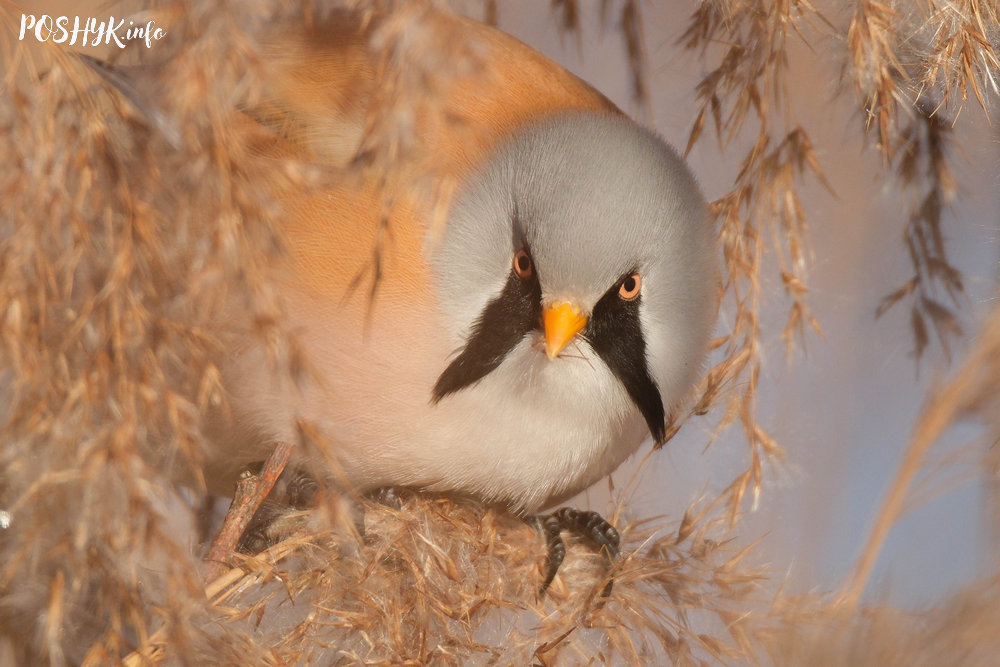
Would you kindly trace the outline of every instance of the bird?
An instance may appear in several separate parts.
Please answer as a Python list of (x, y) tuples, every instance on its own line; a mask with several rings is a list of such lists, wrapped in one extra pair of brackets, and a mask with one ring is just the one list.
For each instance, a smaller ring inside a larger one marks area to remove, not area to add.
[[(310, 370), (298, 378), (269, 362), (267, 346), (250, 334), (238, 336), (222, 365), (228, 410), (213, 413), (205, 427), (213, 442), (205, 475), (223, 489), (247, 463), (264, 458), (275, 443), (298, 441), (298, 428), (306, 422), (320, 435), (331, 455), (323, 465), (333, 483), (361, 492), (394, 487), (467, 496), (525, 517), (553, 508), (612, 472), (647, 439), (663, 443), (668, 420), (681, 409), (701, 376), (719, 303), (713, 220), (697, 181), (676, 150), (657, 134), (632, 120), (593, 87), (525, 44), (496, 28), (441, 10), (425, 9), (400, 34), (413, 41), (462, 43), (475, 63), (442, 82), (428, 81), (425, 108), (403, 109), (388, 119), (415, 128), (395, 161), (373, 168), (368, 138), (377, 110), (394, 100), (384, 61), (378, 56), (379, 24), (342, 11), (305, 27), (277, 28), (265, 46), (267, 88), (245, 113), (276, 137), (263, 151), (331, 168), (330, 182), (288, 197), (273, 224), (286, 250), (269, 275), (280, 297), (282, 325), (295, 339)], [(245, 313), (233, 312), (222, 318), (235, 329), (250, 330)], [(428, 203), (427, 192), (447, 194)], [(407, 75), (411, 64), (396, 64)]]
[[(649, 436), (662, 442), (667, 416), (680, 406), (700, 376), (717, 308), (714, 233), (706, 202), (693, 176), (673, 147), (626, 116), (589, 85), (513, 37), (473, 20), (441, 12), (424, 18), (477, 44), (489, 69), (463, 77), (435, 101), (448, 123), (429, 129), (419, 148), (429, 150), (427, 174), (456, 185), (445, 222), (436, 229), (427, 206), (393, 187), (393, 173), (376, 183), (343, 179), (290, 202), (276, 226), (287, 247), (287, 257), (273, 270), (287, 329), (298, 338), (316, 377), (294, 385), (263, 360), (265, 349), (247, 339), (226, 362), (224, 374), (234, 412), (225, 460), (258, 458), (274, 442), (295, 440), (295, 422), (309, 420), (329, 440), (347, 480), (358, 490), (396, 486), (466, 494), (525, 514), (559, 503), (611, 472)], [(274, 54), (274, 87), (260, 115), (284, 132), (284, 143), (311, 159), (344, 166), (357, 158), (368, 112), (378, 99), (379, 76), (365, 26), (338, 15), (329, 25), (280, 35), (267, 49)], [(390, 237), (381, 249), (381, 276), (373, 296), (356, 285), (368, 268), (380, 234)], [(386, 220), (385, 201), (396, 201)]]

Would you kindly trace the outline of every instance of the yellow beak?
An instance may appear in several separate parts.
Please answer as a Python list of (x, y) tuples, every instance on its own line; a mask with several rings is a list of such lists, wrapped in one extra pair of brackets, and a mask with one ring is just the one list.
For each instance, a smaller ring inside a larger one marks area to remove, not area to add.
[(587, 317), (581, 314), (578, 307), (565, 301), (561, 303), (553, 304), (543, 309), (543, 321), (546, 343), (546, 354), (550, 360), (556, 358), (565, 347), (587, 324)]

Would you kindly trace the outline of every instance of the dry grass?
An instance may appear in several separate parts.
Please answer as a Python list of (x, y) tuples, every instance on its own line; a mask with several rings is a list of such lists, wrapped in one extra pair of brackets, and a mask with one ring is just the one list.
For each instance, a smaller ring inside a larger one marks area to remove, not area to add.
[[(612, 573), (616, 582), (610, 600), (598, 600), (606, 580), (602, 558), (588, 549), (572, 547), (564, 569), (544, 599), (537, 595), (544, 549), (530, 525), (503, 513), (448, 498), (410, 497), (399, 511), (375, 504), (365, 504), (365, 537), (361, 540), (348, 529), (323, 530), (313, 513), (301, 519), (300, 531), (209, 585), (217, 619), (239, 640), (211, 653), (213, 661), (236, 660), (249, 645), (262, 652), (262, 664), (304, 661), (337, 664), (575, 664), (595, 657), (601, 663), (637, 664), (668, 661), (685, 665), (706, 657), (720, 660), (746, 655), (751, 644), (744, 612), (758, 592), (762, 574), (743, 568), (740, 554), (707, 538), (705, 525), (693, 531), (689, 521), (665, 533), (663, 522), (624, 523), (625, 556)], [(155, 659), (176, 650), (166, 634), (158, 634), (140, 648), (140, 653)], [(713, 634), (696, 634), (685, 621), (689, 614), (712, 620)]]
[(956, 309), (963, 286), (961, 273), (948, 259), (942, 221), (957, 192), (950, 164), (952, 126), (969, 100), (970, 90), (984, 112), (989, 114), (987, 95), (997, 93), (996, 77), (1000, 64), (996, 50), (1000, 13), (995, 3), (965, 0), (959, 2), (928, 0), (911, 3), (885, 3), (866, 0), (858, 3), (846, 37), (851, 56), (848, 73), (864, 105), (867, 126), (875, 129), (877, 146), (894, 170), (911, 203), (904, 239), (914, 272), (912, 277), (883, 300), (878, 315), (904, 300), (909, 302), (916, 357), (920, 357), (929, 343), (929, 332), (932, 328), (946, 353), (963, 332)]
[[(173, 616), (193, 625), (206, 618), (194, 556), (177, 523), (183, 524), (183, 506), (172, 479), (183, 476), (200, 489), (203, 444), (197, 415), (220, 400), (219, 373), (212, 359), (225, 344), (213, 320), (227, 299), (240, 299), (257, 317), (263, 336), (275, 328), (276, 312), (261, 270), (277, 250), (267, 219), (276, 211), (271, 192), (295, 179), (283, 165), (262, 163), (249, 151), (254, 137), (233, 121), (233, 101), (252, 92), (256, 62), (244, 45), (277, 8), (262, 5), (210, 11), (204, 18), (177, 25), (176, 58), (140, 86), (153, 108), (138, 110), (107, 89), (87, 66), (51, 44), (33, 68), (46, 74), (24, 86), (7, 79), (0, 112), (2, 219), (0, 385), (3, 391), (3, 444), (0, 454), (0, 505), (11, 512), (12, 522), (0, 546), (0, 626), (22, 638), (37, 659), (76, 663), (86, 655), (97, 665), (127, 652), (156, 616)], [(159, 590), (146, 579), (150, 570), (170, 584)]]
[(689, 21), (680, 43), (708, 63), (709, 70), (696, 87), (699, 110), (690, 133), (686, 153), (699, 141), (708, 122), (723, 150), (736, 138), (757, 129), (751, 148), (740, 160), (740, 169), (730, 192), (712, 204), (720, 223), (720, 240), (724, 261), (724, 291), (734, 310), (732, 329), (718, 345), (724, 346), (724, 358), (709, 372), (702, 395), (692, 412), (702, 413), (722, 395), (726, 409), (716, 430), (720, 432), (738, 420), (743, 429), (751, 457), (749, 468), (729, 486), (726, 501), (734, 519), (743, 506), (744, 497), (749, 490), (756, 501), (761, 491), (763, 463), (767, 457), (781, 456), (781, 448), (757, 421), (756, 398), (761, 370), (761, 280), (768, 235), (772, 238), (780, 278), (791, 303), (783, 336), (789, 355), (807, 325), (820, 333), (819, 324), (808, 308), (804, 275), (808, 259), (806, 218), (798, 192), (801, 179), (809, 174), (825, 183), (807, 131), (800, 125), (789, 123), (783, 109), (787, 95), (788, 39), (797, 38), (798, 25), (819, 15), (808, 0), (778, 3), (746, 0), (738, 2), (701, 2)]
[(781, 448), (757, 421), (755, 400), (762, 365), (760, 315), (762, 273), (776, 271), (790, 303), (782, 336), (789, 357), (804, 338), (806, 325), (821, 334), (820, 325), (809, 309), (807, 271), (810, 256), (806, 215), (798, 192), (809, 177), (830, 190), (806, 127), (788, 108), (788, 41), (796, 38), (811, 46), (832, 39), (846, 44), (845, 78), (854, 82), (868, 130), (876, 128), (877, 144), (911, 204), (903, 241), (914, 270), (912, 278), (883, 298), (875, 316), (908, 299), (915, 357), (920, 358), (928, 346), (932, 329), (946, 354), (963, 331), (957, 308), (963, 288), (962, 274), (948, 259), (943, 225), (957, 191), (949, 162), (952, 134), (946, 111), (956, 120), (971, 90), (984, 111), (989, 112), (987, 94), (996, 92), (998, 17), (996, 4), (984, 2), (882, 2), (859, 0), (844, 35), (824, 14), (842, 9), (835, 3), (816, 4), (808, 0), (700, 2), (679, 42), (710, 65), (696, 90), (699, 109), (689, 136), (688, 153), (709, 125), (723, 151), (737, 140), (755, 137), (744, 155), (734, 155), (741, 165), (731, 191), (713, 203), (719, 219), (726, 280), (724, 288), (736, 311), (731, 330), (723, 340), (724, 358), (709, 372), (704, 392), (692, 412), (702, 413), (722, 395), (727, 407), (717, 432), (739, 421), (751, 450), (750, 466), (727, 490), (729, 507), (735, 517), (747, 492), (760, 494), (763, 459), (781, 455)]
[[(245, 104), (263, 95), (261, 34), (278, 21), (307, 21), (331, 7), (256, 1), (233, 7), (193, 0), (176, 10), (171, 37), (134, 85), (137, 106), (56, 45), (44, 50), (43, 62), (26, 63), (24, 50), (5, 44), (7, 62), (45, 76), (4, 79), (0, 116), (0, 357), (3, 425), (0, 452), (0, 505), (13, 519), (0, 536), (0, 652), (27, 664), (190, 663), (542, 664), (749, 661), (851, 663), (923, 657), (931, 664), (978, 662), (996, 642), (996, 581), (946, 601), (925, 618), (883, 608), (857, 609), (871, 568), (934, 444), (955, 420), (974, 415), (1000, 440), (1000, 317), (995, 311), (947, 381), (929, 395), (910, 447), (857, 569), (839, 596), (795, 599), (776, 591), (752, 563), (753, 546), (739, 549), (726, 542), (747, 496), (760, 494), (765, 461), (782, 451), (755, 417), (763, 332), (759, 317), (763, 272), (777, 272), (790, 303), (783, 336), (790, 351), (816, 323), (807, 307), (807, 216), (798, 193), (805, 180), (825, 181), (806, 126), (786, 112), (788, 41), (836, 37), (844, 44), (845, 79), (854, 82), (862, 121), (914, 203), (905, 239), (915, 273), (879, 310), (909, 299), (917, 355), (929, 345), (929, 326), (946, 348), (956, 342), (961, 274), (948, 260), (942, 227), (956, 191), (949, 165), (951, 127), (972, 97), (988, 113), (996, 90), (998, 15), (995, 4), (973, 0), (900, 4), (858, 1), (850, 25), (839, 31), (809, 1), (704, 0), (690, 18), (681, 45), (705, 64), (688, 150), (710, 129), (724, 152), (751, 136), (731, 191), (716, 202), (730, 324), (691, 415), (716, 407), (718, 430), (739, 423), (750, 447), (750, 465), (720, 497), (687, 512), (678, 524), (662, 518), (633, 522), (626, 507), (618, 507), (624, 557), (614, 571), (614, 594), (602, 607), (596, 597), (606, 581), (599, 557), (574, 549), (548, 597), (538, 599), (542, 542), (525, 524), (488, 508), (447, 498), (410, 497), (402, 512), (367, 504), (364, 539), (338, 504), (288, 518), (287, 539), (203, 589), (192, 525), (203, 492), (200, 413), (224, 407), (214, 358), (228, 343), (216, 316), (234, 301), (252, 313), (255, 328), (290, 372), (302, 367), (263, 270), (281, 250), (269, 228), (283, 194), (331, 175), (293, 160), (263, 159), (255, 147), (267, 138), (241, 115)], [(403, 38), (430, 3), (352, 1), (348, 3), (381, 24), (375, 46), (389, 83), (368, 125), (362, 158), (351, 166), (369, 175), (407, 155), (411, 129), (397, 122), (415, 107), (432, 108), (434, 81), (477, 65), (455, 36), (414, 45)], [(602, 2), (601, 20), (621, 29), (636, 100), (647, 105), (651, 85), (640, 2)], [(573, 0), (552, 3), (566, 31), (578, 31), (581, 11)], [(485, 2), (487, 17), (503, 12), (503, 2)], [(373, 248), (372, 286), (377, 285), (379, 248)], [(178, 476), (187, 478), (191, 493), (174, 486)]]

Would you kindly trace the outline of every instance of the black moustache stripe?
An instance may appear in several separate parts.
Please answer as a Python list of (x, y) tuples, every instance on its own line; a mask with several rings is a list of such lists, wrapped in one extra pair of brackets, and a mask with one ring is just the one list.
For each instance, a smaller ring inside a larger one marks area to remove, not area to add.
[(476, 322), (464, 350), (445, 370), (438, 379), (432, 391), (432, 399), (435, 404), (449, 394), (473, 384), (495, 369), (512, 349), (530, 332), (541, 327), (541, 289), (535, 273), (528, 279), (519, 278), (512, 269), (501, 293), (489, 302)]
[[(448, 366), (438, 379), (432, 391), (432, 401), (436, 403), (446, 396), (474, 384), (498, 367), (509, 352), (531, 331), (541, 328), (541, 290), (536, 274), (524, 280), (511, 270), (502, 292), (487, 304), (474, 326), (465, 348)], [(660, 393), (648, 370), (645, 344), (639, 320), (639, 306), (641, 296), (629, 302), (620, 298), (618, 292), (628, 273), (596, 303), (584, 333), (592, 348), (618, 379), (643, 416), (655, 441), (660, 445), (665, 437), (665, 413)]]
[(659, 389), (649, 373), (646, 356), (646, 347), (640, 324), (639, 313), (640, 296), (630, 301), (622, 299), (618, 293), (621, 286), (630, 273), (624, 277), (597, 302), (586, 328), (585, 335), (592, 348), (620, 381), (643, 416), (656, 443), (661, 445), (665, 438), (665, 413)]

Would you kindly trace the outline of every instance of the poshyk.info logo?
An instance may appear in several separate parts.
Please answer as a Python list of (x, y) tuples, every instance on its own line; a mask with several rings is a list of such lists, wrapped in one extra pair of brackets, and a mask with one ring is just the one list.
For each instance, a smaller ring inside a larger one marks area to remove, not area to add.
[(142, 41), (148, 49), (154, 41), (162, 39), (166, 33), (162, 28), (156, 26), (153, 20), (138, 24), (132, 19), (116, 19), (110, 15), (107, 21), (100, 21), (92, 17), (88, 18), (63, 16), (55, 17), (45, 14), (38, 16), (22, 13), (18, 40), (34, 39), (40, 42), (49, 42), (71, 46), (86, 46), (115, 45), (124, 49), (129, 42)]

